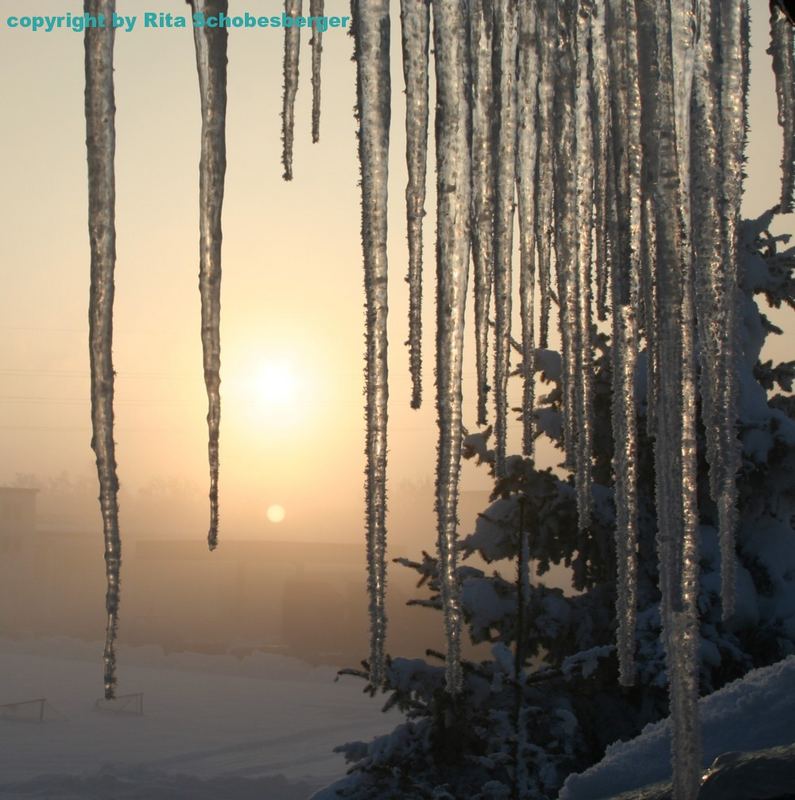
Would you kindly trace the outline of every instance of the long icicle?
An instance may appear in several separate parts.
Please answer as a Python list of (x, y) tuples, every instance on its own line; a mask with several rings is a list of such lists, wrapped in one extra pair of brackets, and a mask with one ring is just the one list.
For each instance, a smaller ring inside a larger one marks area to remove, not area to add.
[(697, 61), (698, 79), (694, 84), (693, 175), (693, 188), (699, 213), (694, 217), (695, 293), (700, 340), (702, 415), (705, 430), (711, 494), (718, 507), (721, 550), (721, 592), (724, 620), (732, 616), (734, 603), (734, 532), (736, 525), (736, 478), (740, 454), (735, 428), (737, 413), (737, 389), (735, 371), (737, 324), (738, 229), (742, 188), (745, 135), (744, 64), (742, 49), (743, 6), (715, 7), (703, 2), (700, 11), (701, 38)]
[(692, 800), (698, 795), (701, 773), (701, 746), (698, 708), (699, 686), (699, 663), (698, 658), (700, 631), (698, 609), (698, 509), (697, 423), (695, 349), (695, 316), (690, 183), (691, 159), (691, 133), (690, 126), (699, 0), (671, 0), (671, 37), (680, 203), (680, 273), (682, 305), (680, 341), (681, 381), (681, 478), (680, 491), (682, 514), (681, 540), (676, 543), (680, 574), (668, 651), (671, 655), (671, 694), (673, 710), (673, 783), (675, 800)]
[(387, 454), (388, 350), (387, 323), (388, 306), (387, 285), (387, 193), (391, 92), (389, 54), (390, 20), (388, 0), (352, 0), (357, 76), (357, 109), (362, 201), (362, 233), (366, 311), (366, 521), (370, 626), (370, 681), (373, 686), (382, 686), (385, 677), (386, 595), (386, 478)]
[[(109, 26), (102, 28), (85, 28), (85, 104), (89, 199), (89, 228), (91, 259), (91, 280), (89, 314), (89, 342), (91, 386), (92, 448), (95, 452), (100, 493), (99, 497), (103, 526), (106, 572), (106, 634), (103, 658), (105, 698), (114, 698), (116, 683), (115, 642), (117, 631), (120, 588), (121, 544), (118, 520), (118, 484), (113, 433), (114, 372), (112, 358), (114, 274), (116, 256), (115, 235), (115, 109), (113, 71), (114, 29)], [(109, 20), (115, 11), (115, 0), (84, 0), (84, 12), (92, 15), (103, 14)]]
[(518, 109), (517, 184), (520, 247), (520, 296), (522, 331), (523, 400), (522, 405), (523, 439), (523, 453), (532, 458), (534, 451), (535, 337), (534, 305), (535, 289), (535, 183), (538, 140), (536, 125), (538, 70), (538, 47), (536, 9), (535, 3), (521, 3), (519, 14)]
[[(721, 105), (722, 122), (723, 182), (721, 195), (724, 203), (722, 216), (724, 255), (722, 290), (720, 300), (725, 325), (722, 346), (718, 352), (722, 391), (720, 404), (719, 467), (721, 485), (714, 488), (718, 506), (721, 555), (721, 589), (723, 618), (727, 620), (733, 616), (735, 604), (735, 532), (737, 525), (737, 476), (741, 463), (741, 446), (737, 436), (739, 393), (736, 369), (739, 337), (738, 320), (740, 265), (739, 246), (745, 153), (748, 124), (747, 118), (748, 62), (747, 56), (748, 6), (744, 0), (723, 8), (721, 18), (722, 88)], [(795, 90), (791, 88), (795, 101)]]
[[(298, 88), (300, 45), (300, 28), (294, 24), (285, 28), (284, 43), (283, 72), (282, 142), (283, 146), (282, 153), (283, 177), (287, 182), (293, 179), (293, 155), (294, 133), (295, 101)], [(295, 18), (302, 15), (302, 0), (285, 0), (284, 5), (286, 16)]]
[(494, 38), (496, 95), (497, 101), (495, 116), (498, 120), (495, 207), (494, 252), (495, 327), (496, 333), (495, 364), (495, 471), (498, 476), (503, 475), (505, 466), (508, 417), (509, 411), (507, 385), (510, 368), (512, 297), (512, 261), (515, 200), (517, 121), (516, 61), (518, 38), (518, 0), (495, 0), (495, 34)]
[(422, 405), (422, 278), (423, 256), (422, 235), (425, 210), (428, 129), (429, 111), (428, 83), (429, 77), (429, 39), (430, 15), (429, 0), (401, 0), (401, 20), (404, 78), (406, 90), (406, 156), (408, 175), (406, 198), (409, 256), (409, 267), (406, 279), (409, 285), (409, 353), (412, 388), (411, 407), (417, 409)]
[(457, 513), (462, 435), (462, 378), (464, 323), (469, 262), (470, 174), (471, 167), (470, 144), (471, 114), (469, 100), (467, 1), (463, 0), (433, 0), (434, 44), (437, 95), (436, 116), (437, 208), (437, 323), (436, 368), (439, 441), (436, 487), (436, 506), (438, 526), (439, 570), (447, 644), (446, 685), (448, 692), (456, 696), (463, 688), (461, 653), (462, 616), (457, 575)]
[(658, 287), (656, 330), (660, 382), (657, 399), (655, 463), (662, 616), (672, 719), (673, 792), (675, 800), (695, 800), (700, 781), (700, 747), (698, 731), (698, 674), (696, 657), (698, 644), (697, 585), (695, 422), (695, 388), (692, 283), (692, 262), (690, 256), (689, 119), (693, 58), (694, 7), (691, 0), (668, 0), (662, 4), (647, 0), (638, 0), (639, 46), (644, 101), (643, 138), (651, 171), (658, 176), (654, 192)]
[[(677, 345), (680, 332), (678, 321), (681, 300), (677, 295), (682, 288), (671, 276), (679, 255), (679, 231), (676, 222), (679, 205), (672, 88), (660, 74), (662, 68), (659, 41), (664, 35), (657, 32), (657, 0), (637, 0), (638, 46), (641, 85), (644, 100), (642, 115), (645, 169), (649, 174), (665, 176), (665, 180), (646, 184), (646, 191), (653, 191), (651, 206), (647, 210), (655, 225), (656, 283), (661, 296), (671, 306), (662, 314), (657, 303), (654, 321), (657, 352), (660, 362), (665, 356), (665, 382), (661, 382), (655, 395), (655, 434), (664, 433), (655, 439), (655, 484), (661, 613), (664, 637), (668, 636), (672, 611), (671, 586), (677, 578), (671, 556), (673, 540), (681, 529), (681, 507), (677, 509), (675, 475), (681, 471), (680, 456), (675, 443), (679, 438), (680, 420), (680, 364)], [(670, 32), (670, 10), (666, 1), (663, 13), (667, 12)], [(667, 57), (670, 63), (670, 44)]]
[(470, 45), (472, 77), (472, 254), (474, 266), (474, 304), (477, 388), (477, 423), (484, 426), (489, 418), (487, 409), (489, 387), (488, 374), (489, 318), (494, 269), (495, 137), (495, 97), (493, 80), (494, 38), (494, 0), (472, 0), (470, 15)]
[[(220, 399), (220, 300), (222, 231), (221, 222), (226, 164), (225, 124), (226, 110), (227, 28), (195, 27), (194, 38), (201, 102), (202, 123), (200, 169), (200, 262), (199, 285), (201, 300), (201, 330), (204, 376), (208, 399), (208, 415), (210, 483), (210, 525), (208, 535), (209, 549), (214, 550), (218, 542), (218, 498)], [(192, 0), (193, 10), (208, 15), (227, 14), (229, 0)]]
[(788, 214), (795, 209), (795, 28), (778, 3), (774, 1), (771, 5), (771, 45), (768, 52), (772, 55), (773, 70), (775, 75), (778, 106), (778, 120), (783, 132), (783, 140), (781, 202), (781, 211)]
[(634, 661), (637, 587), (637, 452), (635, 372), (638, 355), (637, 309), (641, 254), (641, 131), (635, 8), (633, 0), (609, 0), (607, 18), (608, 37), (611, 44), (609, 64), (616, 120), (613, 127), (613, 174), (622, 178), (613, 188), (624, 217), (616, 227), (618, 235), (611, 279), (612, 331), (612, 421), (614, 448), (613, 466), (615, 479), (617, 586), (617, 647), (619, 663), (619, 683), (632, 686), (635, 676)]
[(577, 18), (577, 0), (558, 0), (557, 5), (548, 4), (551, 13), (556, 14), (557, 38), (556, 66), (554, 84), (554, 126), (555, 244), (558, 289), (559, 317), (562, 350), (563, 434), (566, 465), (573, 468), (576, 462), (576, 409), (575, 392), (577, 381), (576, 331), (578, 326), (577, 299), (578, 229), (576, 126), (576, 80), (575, 41)]
[(608, 235), (608, 204), (609, 200), (607, 159), (609, 155), (610, 110), (609, 106), (610, 92), (608, 77), (608, 55), (605, 30), (606, 20), (606, 0), (599, 0), (595, 4), (592, 20), (592, 47), (591, 78), (593, 95), (594, 135), (594, 246), (595, 250), (594, 261), (596, 280), (596, 303), (597, 315), (600, 320), (607, 320), (607, 313), (609, 284)]
[(552, 262), (554, 219), (553, 124), (555, 18), (553, 2), (540, 3), (536, 6), (537, 38), (540, 50), (539, 59), (538, 98), (537, 115), (538, 149), (536, 166), (535, 211), (536, 247), (538, 255), (538, 274), (540, 311), (539, 316), (539, 348), (548, 347), (548, 332), (552, 290)]
[[(312, 143), (317, 143), (320, 138), (321, 100), (321, 72), (323, 32), (316, 23), (313, 28), (312, 36), (310, 40), (312, 59), (311, 69), (312, 73)], [(310, 16), (316, 19), (324, 16), (324, 0), (310, 0)]]
[(591, 21), (594, 11), (593, 0), (579, 0), (575, 48), (576, 58), (576, 147), (577, 169), (577, 258), (575, 284), (575, 303), (576, 311), (574, 352), (577, 377), (574, 394), (576, 412), (577, 436), (575, 458), (575, 484), (577, 499), (579, 529), (586, 529), (590, 523), (592, 496), (592, 405), (593, 385), (592, 300), (592, 247), (594, 212), (594, 135), (591, 81)]

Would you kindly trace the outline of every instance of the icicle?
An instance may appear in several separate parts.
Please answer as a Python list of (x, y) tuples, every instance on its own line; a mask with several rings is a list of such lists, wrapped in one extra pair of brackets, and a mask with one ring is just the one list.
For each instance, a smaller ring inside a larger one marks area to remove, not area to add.
[(695, 406), (692, 277), (689, 225), (689, 116), (695, 23), (692, 0), (675, 0), (661, 5), (653, 0), (638, 0), (639, 48), (644, 103), (643, 138), (650, 171), (657, 176), (654, 188), (656, 227), (658, 309), (656, 328), (659, 376), (655, 462), (662, 617), (670, 691), (673, 735), (673, 792), (675, 800), (693, 800), (698, 792), (700, 780), (700, 751), (697, 716), (698, 674), (696, 657), (698, 644), (697, 585)]
[(437, 94), (436, 117), (437, 204), (437, 343), (436, 352), (437, 410), (440, 435), (436, 483), (440, 580), (447, 642), (446, 686), (449, 693), (458, 695), (463, 685), (461, 666), (461, 638), (462, 618), (457, 577), (457, 510), (462, 434), (462, 400), (461, 387), (464, 322), (469, 260), (470, 174), (470, 135), (471, 121), (469, 98), (467, 3), (463, 0), (433, 0), (434, 46)]
[(605, 0), (598, 0), (595, 5), (592, 21), (592, 56), (590, 77), (593, 92), (594, 164), (595, 219), (594, 224), (595, 267), (597, 291), (596, 304), (598, 318), (604, 321), (607, 317), (609, 278), (608, 245), (608, 201), (607, 166), (610, 123), (608, 73), (608, 54), (605, 36)]
[[(199, 284), (201, 299), (201, 322), (204, 374), (209, 406), (207, 419), (209, 432), (210, 498), (211, 517), (208, 538), (209, 549), (215, 549), (218, 542), (218, 492), (220, 401), (220, 305), (222, 232), (221, 221), (226, 163), (225, 128), (226, 104), (227, 28), (196, 27), (194, 35), (201, 101), (202, 124), (200, 170), (200, 265)], [(192, 0), (193, 10), (210, 16), (228, 12), (228, 0)]]
[[(659, 375), (659, 354), (657, 346), (656, 321), (659, 314), (656, 266), (657, 260), (656, 237), (656, 223), (654, 205), (656, 181), (656, 165), (652, 165), (649, 159), (644, 159), (641, 168), (641, 179), (640, 212), (641, 216), (640, 273), (639, 277), (640, 291), (638, 302), (642, 312), (643, 332), (645, 340), (647, 389), (646, 394), (646, 434), (651, 440), (655, 437), (657, 429), (657, 415)], [(628, 44), (634, 56), (633, 60), (638, 63), (638, 37), (631, 26), (628, 29)], [(636, 31), (644, 23), (635, 16)]]
[(401, 0), (403, 68), (406, 91), (406, 158), (409, 177), (406, 192), (409, 256), (409, 269), (407, 279), (410, 288), (409, 305), (409, 345), (412, 388), (411, 407), (420, 408), (422, 393), (421, 373), (422, 301), (422, 221), (425, 214), (426, 173), (429, 105), (428, 98), (429, 0)]
[(619, 682), (625, 686), (633, 685), (635, 680), (635, 664), (634, 660), (637, 598), (637, 453), (634, 381), (637, 353), (637, 329), (634, 305), (628, 304), (613, 307), (613, 376), (612, 421), (614, 449), (613, 463), (615, 478), (617, 584), (617, 649), (619, 661)]
[(612, 424), (613, 430), (616, 520), (618, 649), (620, 683), (625, 686), (634, 684), (634, 664), (637, 579), (637, 457), (636, 404), (634, 378), (638, 355), (638, 336), (637, 313), (642, 247), (641, 171), (642, 165), (640, 103), (635, 6), (633, 0), (609, 0), (607, 18), (614, 121), (613, 128), (612, 174), (615, 180), (616, 210), (621, 209), (621, 220), (616, 219), (611, 288), (611, 303), (613, 310), (612, 385)]
[[(298, 86), (300, 46), (300, 28), (293, 25), (285, 28), (283, 72), (284, 85), (283, 89), (282, 130), (283, 152), (282, 150), (283, 178), (287, 181), (292, 180), (293, 174), (294, 115), (295, 107), (295, 102)], [(284, 6), (286, 16), (291, 17), (302, 16), (302, 0), (285, 0)]]
[(518, 132), (517, 155), (517, 188), (519, 212), (520, 256), (521, 261), (520, 290), (522, 337), (523, 400), (522, 407), (523, 431), (523, 453), (532, 458), (534, 451), (535, 332), (534, 323), (535, 268), (535, 200), (534, 196), (538, 139), (536, 128), (538, 69), (538, 46), (535, 4), (522, 3), (519, 12)]
[(586, 529), (590, 523), (592, 496), (592, 386), (593, 381), (591, 265), (594, 211), (594, 132), (591, 102), (591, 18), (594, 10), (592, 0), (580, 0), (577, 18), (576, 43), (576, 147), (577, 169), (577, 269), (574, 288), (576, 309), (574, 352), (576, 380), (574, 389), (577, 429), (575, 460), (575, 483), (577, 498), (579, 529)]
[(615, 169), (614, 177), (618, 220), (618, 227), (613, 244), (613, 268), (617, 273), (616, 295), (610, 302), (637, 305), (641, 270), (642, 240), (642, 164), (640, 107), (641, 103), (638, 80), (638, 66), (636, 16), (633, 0), (608, 0), (608, 28), (610, 77), (613, 86), (612, 99), (612, 156)]
[(367, 428), (366, 505), (368, 577), (368, 589), (370, 601), (370, 681), (375, 687), (384, 681), (386, 620), (386, 520), (387, 410), (388, 395), (387, 278), (387, 201), (389, 134), (391, 99), (389, 52), (390, 17), (388, 0), (353, 0), (352, 5), (357, 73), (357, 115), (359, 123), (359, 151), (362, 199), (362, 234), (364, 261), (366, 304), (366, 412)]
[(646, 375), (647, 381), (646, 402), (646, 433), (649, 438), (653, 438), (656, 431), (656, 413), (658, 398), (657, 388), (660, 382), (658, 366), (659, 362), (656, 340), (655, 321), (659, 312), (657, 301), (656, 257), (656, 229), (650, 176), (644, 165), (642, 179), (641, 215), (642, 219), (641, 236), (641, 273), (640, 277), (641, 291), (640, 302), (643, 314), (644, 332), (646, 347)]
[(775, 75), (778, 106), (778, 121), (783, 130), (784, 141), (782, 163), (781, 211), (788, 213), (795, 209), (795, 29), (777, 2), (771, 2), (771, 45), (769, 51), (773, 58), (773, 70)]
[(708, 3), (701, 3), (701, 37), (697, 60), (698, 78), (694, 85), (693, 189), (699, 214), (694, 217), (695, 293), (700, 336), (702, 416), (705, 428), (711, 493), (718, 507), (722, 563), (721, 567), (723, 616), (726, 620), (733, 614), (734, 592), (734, 530), (736, 526), (736, 474), (739, 467), (739, 446), (735, 429), (737, 414), (737, 391), (735, 369), (737, 329), (736, 322), (738, 259), (738, 228), (742, 190), (742, 172), (744, 160), (745, 124), (743, 34), (743, 6), (730, 5), (714, 12)]
[(495, 5), (495, 35), (494, 39), (496, 98), (495, 116), (498, 121), (494, 242), (494, 277), (496, 334), (495, 367), (495, 470), (497, 475), (503, 475), (505, 467), (507, 429), (509, 413), (507, 387), (510, 368), (512, 296), (512, 259), (515, 198), (517, 119), (516, 61), (518, 37), (518, 15), (517, 0), (496, 0)]
[(701, 747), (698, 711), (699, 683), (699, 647), (698, 582), (699, 578), (697, 486), (698, 482), (694, 283), (692, 251), (690, 179), (690, 120), (696, 41), (698, 0), (677, 0), (671, 4), (673, 65), (677, 112), (676, 116), (677, 152), (680, 175), (679, 193), (683, 219), (680, 257), (682, 262), (681, 375), (681, 485), (682, 524), (679, 599), (673, 615), (672, 637), (667, 648), (675, 665), (671, 672), (671, 693), (674, 712), (673, 724), (674, 790), (675, 800), (695, 798), (699, 791), (701, 772)]
[(552, 290), (552, 249), (554, 225), (553, 118), (553, 104), (555, 72), (555, 39), (556, 33), (554, 7), (551, 2), (538, 4), (536, 9), (537, 35), (540, 50), (539, 59), (538, 100), (537, 115), (538, 149), (536, 165), (535, 210), (536, 247), (538, 255), (538, 275), (540, 287), (539, 348), (548, 347), (548, 332)]
[[(113, 410), (114, 380), (112, 353), (115, 251), (115, 110), (113, 72), (114, 29), (110, 26), (103, 28), (85, 28), (85, 113), (86, 117), (89, 196), (89, 227), (91, 258), (91, 281), (89, 315), (89, 342), (91, 385), (92, 446), (95, 453), (100, 491), (99, 499), (103, 525), (107, 587), (106, 594), (107, 627), (103, 659), (105, 698), (114, 698), (116, 682), (115, 642), (117, 630), (120, 587), (121, 545), (118, 521), (118, 484), (113, 434), (114, 414)], [(115, 11), (115, 0), (85, 0), (84, 11), (92, 15), (103, 14), (109, 20)]]
[(563, 432), (566, 465), (573, 467), (576, 462), (576, 411), (575, 390), (577, 382), (577, 342), (578, 320), (577, 305), (578, 221), (576, 127), (576, 90), (577, 74), (575, 58), (576, 0), (560, 0), (556, 8), (550, 9), (553, 14), (557, 11), (556, 32), (557, 46), (553, 97), (554, 125), (555, 238), (560, 327), (563, 365), (562, 375), (564, 427)]
[[(318, 143), (320, 136), (321, 101), (321, 73), (322, 49), (322, 32), (317, 24), (313, 28), (313, 34), (310, 41), (312, 56), (312, 88), (313, 92), (312, 103), (312, 143)], [(310, 0), (310, 16), (316, 18), (324, 16), (324, 0)]]
[(694, 310), (692, 264), (685, 254), (687, 260), (683, 284), (682, 338), (682, 383), (681, 438), (682, 472), (681, 484), (683, 524), (680, 559), (679, 603), (673, 612), (667, 649), (668, 662), (674, 662), (670, 670), (670, 691), (673, 714), (673, 732), (672, 736), (674, 800), (694, 800), (699, 792), (701, 773), (701, 734), (698, 709), (699, 687), (699, 651), (700, 629), (698, 606), (699, 565), (697, 484), (698, 480), (696, 424), (697, 417), (696, 390)]
[(735, 594), (735, 531), (737, 524), (737, 492), (736, 479), (741, 463), (741, 446), (737, 436), (736, 422), (739, 415), (739, 392), (736, 366), (739, 351), (738, 290), (740, 275), (739, 244), (743, 187), (743, 174), (748, 125), (747, 121), (749, 68), (748, 51), (749, 10), (746, 0), (723, 8), (721, 17), (722, 87), (721, 104), (722, 122), (723, 184), (722, 188), (724, 263), (719, 275), (724, 279), (719, 302), (725, 326), (718, 353), (720, 375), (722, 382), (722, 396), (717, 409), (720, 415), (719, 468), (721, 485), (715, 487), (719, 513), (722, 585), (721, 589), (723, 618), (728, 619), (734, 614)]
[(470, 39), (472, 74), (472, 239), (474, 270), (474, 299), (477, 385), (477, 423), (484, 426), (487, 422), (488, 380), (489, 315), (494, 269), (494, 204), (495, 182), (495, 111), (493, 75), (493, 52), (494, 20), (493, 0), (472, 0), (470, 15)]

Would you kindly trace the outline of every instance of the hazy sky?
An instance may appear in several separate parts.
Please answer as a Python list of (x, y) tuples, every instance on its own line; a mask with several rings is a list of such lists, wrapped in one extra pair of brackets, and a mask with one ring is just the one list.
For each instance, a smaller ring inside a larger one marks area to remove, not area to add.
[[(351, 38), (338, 29), (324, 35), (321, 143), (310, 144), (309, 35), (303, 35), (293, 183), (282, 182), (280, 159), (281, 58), (283, 34), (269, 29), (231, 30), (229, 44), (228, 167), (224, 213), (224, 280), (222, 294), (221, 515), (242, 529), (276, 535), (265, 519), (265, 508), (279, 502), (296, 521), (322, 513), (359, 515), (363, 476), (363, 309), (358, 178), (353, 108), (355, 93)], [(88, 254), (82, 35), (65, 30), (49, 34), (7, 29), (8, 14), (81, 12), (80, 2), (0, 0), (0, 102), (5, 110), (0, 142), (4, 161), (0, 194), (2, 292), (0, 296), (0, 483), (12, 481), (16, 473), (91, 475), (87, 350)], [(206, 480), (205, 392), (202, 379), (197, 280), (199, 104), (191, 30), (146, 30), (116, 34), (118, 250), (114, 359), (117, 372), (117, 451), (121, 484), (132, 491), (154, 480), (178, 479), (200, 487), (196, 506), (203, 509)], [(397, 2), (393, 2), (393, 104), (390, 236), (390, 340), (391, 344), (390, 471), (392, 485), (432, 478), (436, 433), (433, 409), (433, 214), (426, 217), (425, 407), (417, 413), (408, 408), (406, 329), (403, 100)], [(777, 201), (780, 147), (767, 45), (768, 2), (754, 0), (749, 177), (746, 212), (754, 215)], [(183, 0), (118, 1), (119, 13), (189, 12)], [(284, 400), (267, 396), (268, 375), (283, 370), (287, 363), (298, 389)], [(274, 0), (231, 0), (231, 12), (279, 13), (282, 5)], [(487, 488), (487, 475), (466, 465), (464, 487)], [(344, 0), (325, 0), (327, 14), (349, 14)], [(473, 351), (470, 347), (466, 394), (472, 399)]]

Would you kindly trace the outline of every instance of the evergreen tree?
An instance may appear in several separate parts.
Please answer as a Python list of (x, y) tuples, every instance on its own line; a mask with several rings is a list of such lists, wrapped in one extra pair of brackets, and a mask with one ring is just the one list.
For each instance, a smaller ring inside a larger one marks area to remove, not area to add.
[[(399, 707), (407, 719), (392, 732), (369, 743), (349, 743), (339, 748), (353, 765), (348, 777), (318, 797), (381, 798), (553, 798), (567, 775), (597, 762), (610, 742), (635, 737), (646, 724), (668, 715), (665, 662), (660, 636), (652, 441), (646, 436), (645, 405), (638, 408), (639, 456), (639, 565), (636, 686), (620, 687), (614, 642), (616, 593), (611, 462), (609, 340), (600, 334), (600, 356), (595, 366), (596, 423), (592, 525), (578, 532), (574, 484), (522, 457), (510, 457), (505, 477), (495, 482), (491, 505), (479, 517), (474, 531), (460, 542), (463, 563), (458, 572), (467, 627), (473, 643), (491, 642), (492, 659), (479, 663), (465, 662), (465, 692), (454, 700), (444, 690), (443, 654), (428, 652), (430, 660), (393, 658), (388, 661), (385, 708)], [(737, 367), (740, 378), (742, 465), (738, 478), (740, 522), (737, 538), (737, 610), (730, 624), (721, 622), (717, 509), (710, 498), (702, 428), (699, 443), (701, 693), (708, 694), (756, 667), (772, 664), (795, 650), (795, 402), (791, 394), (795, 361), (776, 365), (759, 357), (767, 336), (781, 334), (760, 309), (754, 297), (763, 296), (769, 306), (795, 306), (795, 248), (781, 249), (789, 239), (769, 233), (774, 211), (744, 225), (744, 274), (740, 304), (744, 353)], [(556, 352), (538, 351), (537, 366), (549, 390), (535, 411), (540, 432), (561, 446), (560, 359)], [(416, 572), (431, 595), (412, 603), (441, 609), (436, 559), (425, 552), (421, 561), (397, 560)], [(494, 472), (487, 432), (466, 437), (464, 452)], [(575, 595), (545, 586), (542, 578), (553, 563), (570, 567)], [(498, 567), (491, 575), (465, 563), (474, 552)], [(639, 397), (645, 397), (645, 367), (642, 359), (636, 376)], [(367, 671), (345, 670), (366, 679)], [(537, 579), (525, 579), (531, 565)]]

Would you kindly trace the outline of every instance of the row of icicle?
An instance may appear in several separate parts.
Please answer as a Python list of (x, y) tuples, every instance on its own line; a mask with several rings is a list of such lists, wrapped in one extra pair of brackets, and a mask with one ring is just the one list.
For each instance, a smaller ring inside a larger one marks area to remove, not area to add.
[[(460, 653), (462, 619), (456, 572), (458, 483), (463, 429), (461, 378), (470, 253), (473, 261), (478, 424), (487, 423), (489, 320), (493, 301), (496, 334), (493, 371), (497, 474), (505, 472), (512, 314), (512, 235), (517, 211), (523, 391), (523, 452), (533, 454), (534, 359), (537, 346), (547, 347), (550, 307), (557, 300), (563, 363), (562, 377), (566, 463), (574, 470), (579, 524), (588, 527), (591, 501), (593, 340), (596, 321), (611, 318), (619, 653), (621, 683), (634, 683), (637, 524), (636, 407), (645, 400), (655, 459), (662, 612), (674, 724), (675, 797), (694, 797), (700, 769), (696, 715), (698, 626), (697, 607), (696, 391), (701, 394), (712, 495), (719, 510), (724, 618), (733, 614), (737, 466), (736, 409), (738, 231), (746, 134), (749, 59), (747, 3), (698, 0), (400, 0), (406, 105), (407, 212), (410, 298), (409, 337), (413, 408), (421, 404), (422, 221), (424, 214), (429, 108), (430, 39), (432, 30), (436, 94), (436, 401), (439, 429), (436, 495), (440, 581), (447, 639), (447, 688), (455, 696), (463, 687)], [(389, 0), (353, 0), (367, 328), (366, 363), (366, 515), (371, 627), (370, 680), (380, 686), (385, 676), (387, 377), (387, 189), (391, 100)], [(113, 426), (112, 308), (115, 253), (113, 29), (86, 29), (86, 100), (91, 258), (90, 335), (93, 441), (98, 467), (107, 570), (106, 697), (114, 693), (120, 559)], [(210, 548), (217, 544), (220, 337), (221, 217), (225, 167), (226, 29), (197, 28), (194, 32), (202, 111), (200, 179), (200, 282), (211, 479)], [(781, 209), (792, 210), (795, 174), (795, 58), (786, 2), (771, 2), (771, 50), (784, 143)], [(286, 180), (292, 177), (294, 105), (298, 82), (299, 31), (285, 32), (282, 161)], [(319, 139), (321, 34), (312, 37), (312, 139)], [(648, 397), (635, 396), (641, 342), (646, 352)], [(195, 11), (227, 13), (228, 0), (189, 0)], [(86, 13), (112, 15), (115, 0), (84, 0)], [(301, 14), (301, 0), (284, 0), (287, 14)], [(323, 14), (323, 0), (311, 0), (310, 14)]]
[[(489, 321), (493, 301), (495, 328), (493, 379), (496, 472), (505, 473), (512, 310), (513, 219), (518, 211), (524, 454), (533, 456), (533, 413), (536, 346), (547, 346), (550, 308), (556, 298), (562, 351), (563, 428), (566, 462), (574, 472), (580, 528), (589, 526), (592, 488), (594, 333), (597, 320), (611, 320), (614, 454), (620, 682), (634, 684), (637, 553), (637, 407), (646, 402), (648, 431), (654, 441), (662, 613), (671, 695), (676, 798), (694, 797), (700, 774), (697, 713), (698, 592), (696, 398), (702, 401), (712, 498), (718, 508), (724, 620), (733, 616), (737, 472), (740, 454), (737, 436), (738, 242), (747, 121), (749, 50), (747, 3), (715, 0), (561, 0), (545, 3), (510, 0), (401, 0), (409, 184), (406, 189), (410, 290), (409, 341), (413, 407), (421, 403), (420, 352), (421, 245), (428, 120), (429, 33), (432, 26), (436, 82), (437, 272), (436, 400), (439, 431), (436, 497), (440, 586), (447, 638), (447, 688), (454, 695), (463, 689), (460, 659), (461, 611), (456, 574), (456, 518), (461, 437), (461, 379), (465, 303), (470, 249), (473, 269), (478, 424), (488, 421)], [(371, 598), (371, 681), (378, 686), (384, 678), (384, 563), (375, 556), (385, 552), (384, 489), (371, 483), (385, 468), (386, 390), (377, 398), (374, 391), (385, 378), (385, 363), (373, 360), (373, 347), (384, 358), (386, 302), (380, 303), (376, 291), (385, 293), (383, 208), (372, 200), (387, 197), (383, 147), (388, 145), (389, 113), (374, 113), (389, 93), (389, 3), (354, 2), (368, 340), (367, 509)], [(791, 8), (771, 3), (772, 52), (784, 144), (781, 209), (792, 210), (795, 152), (795, 90)], [(645, 351), (647, 396), (635, 395), (641, 345)], [(376, 74), (380, 93), (368, 97)]]

